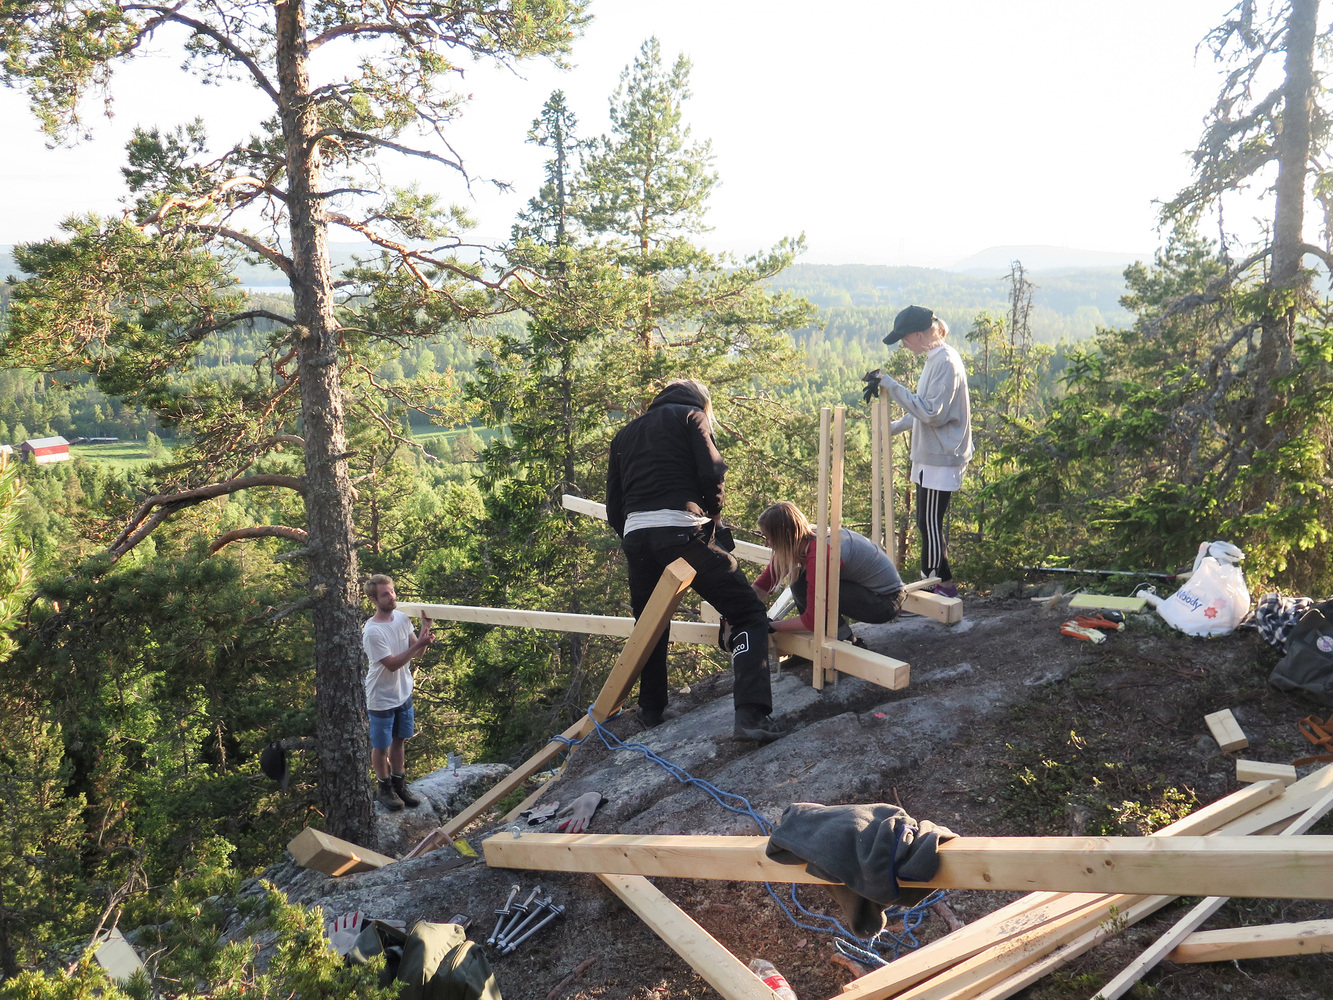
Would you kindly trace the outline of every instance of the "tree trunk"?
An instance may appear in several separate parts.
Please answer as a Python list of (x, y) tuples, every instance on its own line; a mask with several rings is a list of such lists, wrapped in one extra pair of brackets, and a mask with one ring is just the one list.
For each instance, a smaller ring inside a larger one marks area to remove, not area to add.
[[(1278, 173), (1276, 184), (1272, 259), (1269, 286), (1273, 293), (1295, 288), (1301, 281), (1305, 188), (1311, 149), (1311, 119), (1317, 81), (1313, 64), (1317, 30), (1318, 0), (1291, 0), (1286, 27), (1284, 83), (1280, 130), (1275, 145)], [(1295, 302), (1289, 299), (1284, 309), (1263, 316), (1261, 342), (1254, 374), (1263, 382), (1253, 386), (1267, 397), (1270, 379), (1291, 370), (1294, 329), (1297, 310)]]
[(280, 111), (289, 167), (288, 198), (293, 275), (291, 281), (305, 448), (305, 504), (314, 640), (319, 782), (327, 830), (333, 835), (370, 848), (375, 840), (367, 767), (369, 758), (367, 714), (361, 676), (361, 624), (357, 596), (351, 483), (347, 471), (345, 425), (325, 209), (318, 193), (323, 168), (312, 138), (318, 127), (311, 103), (303, 1), (289, 0), (275, 5)]

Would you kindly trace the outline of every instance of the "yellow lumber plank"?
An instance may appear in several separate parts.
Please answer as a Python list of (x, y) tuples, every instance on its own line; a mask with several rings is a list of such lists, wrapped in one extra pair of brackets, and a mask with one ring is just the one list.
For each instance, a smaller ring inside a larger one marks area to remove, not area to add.
[(334, 876), (372, 870), (394, 863), (395, 859), (332, 836), (322, 831), (307, 826), (288, 843), (287, 848), (299, 866)]
[(1166, 956), (1168, 960), (1183, 964), (1333, 952), (1333, 919), (1297, 922), (1193, 932)]
[(822, 406), (820, 413), (818, 468), (817, 518), (815, 527), (816, 549), (816, 561), (813, 604), (814, 646), (816, 654), (812, 671), (812, 685), (817, 690), (823, 690), (826, 673), (831, 664), (831, 654), (825, 647), (825, 638), (828, 634), (826, 625), (828, 610), (828, 550), (823, 541), (828, 538), (829, 516), (829, 460), (831, 445), (831, 408)]
[(1286, 784), (1293, 784), (1297, 779), (1297, 773), (1295, 767), (1289, 764), (1272, 763), (1238, 759), (1236, 763), (1236, 778), (1239, 783), (1247, 783), (1274, 779), (1279, 780)]
[[(828, 573), (826, 602), (826, 620), (824, 632), (825, 639), (836, 640), (839, 633), (841, 545), (843, 502), (845, 406), (834, 407), (831, 437), (828, 546)], [(820, 660), (825, 669), (825, 681), (836, 684), (837, 676), (832, 655), (823, 655)]]
[(726, 1000), (773, 1000), (774, 993), (738, 959), (642, 876), (598, 874), (598, 878)]
[(1231, 711), (1226, 709), (1205, 715), (1205, 721), (1211, 734), (1222, 750), (1227, 751), (1245, 748), (1249, 745), (1248, 740)]
[(1076, 608), (1093, 608), (1136, 612), (1141, 611), (1146, 603), (1146, 597), (1124, 597), (1108, 595), (1090, 594), (1075, 594), (1069, 601), (1069, 606)]
[[(1333, 898), (1333, 837), (1184, 837), (1165, 838), (961, 837), (944, 843), (938, 851), (939, 872), (927, 887), (1149, 894), (1254, 896), (1272, 898)], [(736, 880), (829, 883), (808, 874), (803, 866), (779, 864), (764, 855), (765, 837), (531, 834), (517, 839), (508, 836), (492, 837), (484, 843), (487, 863), (493, 867), (557, 871)]]

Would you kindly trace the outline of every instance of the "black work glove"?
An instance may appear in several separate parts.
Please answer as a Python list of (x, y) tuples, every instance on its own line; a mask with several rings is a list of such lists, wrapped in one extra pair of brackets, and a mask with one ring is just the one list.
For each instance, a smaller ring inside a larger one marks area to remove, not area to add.
[(863, 401), (867, 404), (871, 403), (873, 399), (877, 397), (880, 389), (881, 369), (875, 369), (862, 376), (862, 381), (867, 384), (863, 392)]

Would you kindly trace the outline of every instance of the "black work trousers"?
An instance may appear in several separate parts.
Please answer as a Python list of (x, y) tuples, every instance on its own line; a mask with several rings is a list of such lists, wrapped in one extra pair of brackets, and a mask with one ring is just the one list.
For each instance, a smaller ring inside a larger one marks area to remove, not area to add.
[[(737, 710), (753, 710), (767, 716), (773, 709), (768, 663), (768, 621), (766, 610), (732, 555), (714, 543), (712, 523), (699, 528), (673, 527), (644, 528), (625, 534), (621, 545), (627, 559), (632, 608), (636, 619), (641, 615), (659, 581), (663, 570), (677, 559), (684, 558), (696, 572), (691, 588), (715, 608), (731, 624), (731, 657), (734, 676), (733, 702)], [(667, 660), (669, 628), (650, 654), (640, 677), (639, 706), (647, 712), (662, 712), (668, 704)]]
[[(903, 594), (900, 589), (880, 594), (855, 581), (839, 578), (839, 612), (840, 620), (845, 617), (861, 622), (878, 624), (890, 622), (897, 617), (902, 601)], [(803, 616), (809, 603), (813, 600), (812, 588), (808, 587), (807, 574), (801, 573), (792, 585), (792, 597), (798, 613)]]

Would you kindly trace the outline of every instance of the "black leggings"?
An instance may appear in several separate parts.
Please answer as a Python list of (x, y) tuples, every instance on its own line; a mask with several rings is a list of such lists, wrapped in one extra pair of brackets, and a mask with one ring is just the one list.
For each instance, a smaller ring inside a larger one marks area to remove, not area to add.
[(953, 579), (948, 562), (944, 524), (952, 493), (928, 488), (918, 484), (916, 490), (916, 523), (922, 539), (921, 569), (924, 576), (938, 576), (943, 583)]

